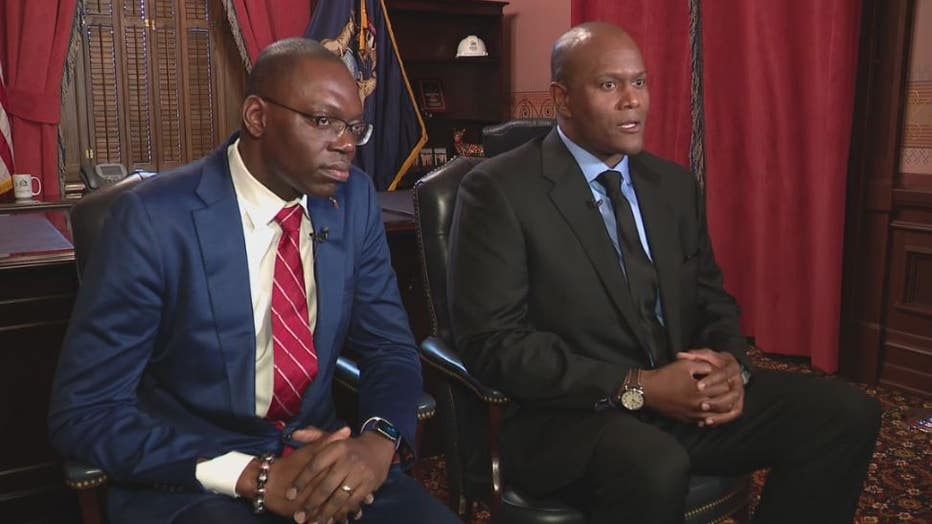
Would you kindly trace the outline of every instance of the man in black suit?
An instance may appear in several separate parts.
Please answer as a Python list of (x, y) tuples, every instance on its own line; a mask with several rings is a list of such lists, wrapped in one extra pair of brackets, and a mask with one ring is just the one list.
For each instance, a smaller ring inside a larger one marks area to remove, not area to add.
[(772, 468), (754, 521), (831, 523), (852, 521), (880, 423), (879, 404), (841, 381), (750, 369), (734, 299), (725, 292), (707, 230), (703, 194), (690, 172), (641, 150), (649, 102), (646, 70), (636, 43), (620, 28), (599, 22), (575, 27), (559, 38), (553, 49), (551, 94), (556, 106), (558, 127), (544, 137), (482, 163), (461, 183), (451, 241), (449, 295), (456, 344), (474, 374), (515, 398), (518, 407), (509, 414), (503, 435), (506, 473), (511, 481), (532, 494), (556, 496), (587, 511), (592, 522), (681, 523), (689, 474), (736, 474)]

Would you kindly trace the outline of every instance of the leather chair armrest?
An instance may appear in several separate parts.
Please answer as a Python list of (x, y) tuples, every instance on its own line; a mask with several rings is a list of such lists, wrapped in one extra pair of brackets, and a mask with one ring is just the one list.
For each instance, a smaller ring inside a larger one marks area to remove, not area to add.
[(434, 398), (428, 393), (422, 392), (419, 398), (418, 405), (417, 418), (418, 422), (432, 418), (436, 412), (436, 403)]
[[(360, 378), (360, 371), (356, 363), (352, 359), (341, 356), (338, 358), (335, 373), (335, 379), (340, 385), (354, 392), (358, 392), (358, 386)], [(433, 417), (436, 411), (436, 403), (434, 398), (426, 392), (422, 392), (418, 400), (417, 415), (417, 420), (422, 421)]]
[(69, 460), (64, 462), (64, 468), (65, 482), (68, 487), (78, 490), (91, 489), (104, 485), (107, 481), (107, 476), (100, 468), (92, 467), (73, 461)]
[(458, 355), (441, 339), (437, 337), (427, 337), (420, 346), (422, 358), (428, 365), (472, 391), (479, 399), (488, 404), (506, 404), (511, 401), (505, 394), (496, 389), (486, 386), (468, 372)]
[(337, 360), (334, 378), (340, 385), (353, 392), (357, 392), (360, 378), (360, 372), (358, 367), (354, 361), (346, 357), (340, 356)]

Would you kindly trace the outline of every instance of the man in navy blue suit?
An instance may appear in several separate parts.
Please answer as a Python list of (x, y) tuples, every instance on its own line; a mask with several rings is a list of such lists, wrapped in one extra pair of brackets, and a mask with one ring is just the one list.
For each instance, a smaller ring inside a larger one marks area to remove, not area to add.
[[(100, 466), (111, 478), (108, 513), (112, 522), (317, 522), (357, 520), (364, 522), (457, 522), (457, 518), (393, 464), (411, 460), (421, 379), (420, 366), (391, 265), (377, 198), (370, 179), (351, 164), (357, 149), (369, 140), (373, 126), (360, 120), (363, 110), (353, 78), (340, 60), (313, 40), (293, 39), (272, 44), (258, 59), (248, 81), (240, 133), (207, 158), (144, 182), (119, 197), (110, 209), (100, 240), (89, 260), (55, 378), (50, 416), (51, 441), (65, 456)], [(360, 363), (359, 413), (364, 423), (353, 433), (336, 419), (331, 391), (335, 362), (343, 346), (352, 348)]]

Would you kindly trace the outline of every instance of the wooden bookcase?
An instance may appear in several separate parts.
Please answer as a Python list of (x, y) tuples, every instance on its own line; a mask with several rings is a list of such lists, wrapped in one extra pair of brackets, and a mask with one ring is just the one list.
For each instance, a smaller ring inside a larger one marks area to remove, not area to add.
[[(421, 109), (429, 137), (426, 148), (446, 148), (448, 159), (453, 157), (453, 129), (466, 129), (464, 141), (476, 143), (480, 141), (482, 127), (503, 121), (507, 116), (507, 96), (505, 82), (503, 32), (503, 9), (508, 2), (485, 0), (385, 0), (394, 33), (415, 97), (420, 100), (422, 86), (439, 84), (444, 102), (443, 110)], [(456, 58), (457, 47), (461, 40), (470, 35), (476, 35), (484, 42), (488, 56)], [(416, 166), (406, 175), (402, 187), (408, 187), (430, 169)]]

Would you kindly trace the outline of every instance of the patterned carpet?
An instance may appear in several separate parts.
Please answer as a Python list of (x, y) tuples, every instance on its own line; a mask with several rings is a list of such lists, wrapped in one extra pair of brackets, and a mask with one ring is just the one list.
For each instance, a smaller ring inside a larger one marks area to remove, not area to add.
[[(860, 385), (866, 392), (880, 401), (884, 410), (882, 427), (856, 517), (855, 524), (891, 524), (895, 523), (932, 524), (932, 401), (888, 387)], [(446, 501), (447, 493), (443, 457), (424, 458), (423, 479), (428, 488), (439, 498)], [(762, 368), (817, 375), (803, 360), (762, 355), (761, 351), (753, 350), (750, 358)], [(471, 524), (488, 524), (491, 520), (488, 512), (483, 506), (476, 504)], [(766, 470), (754, 474), (755, 490), (752, 508), (756, 506), (762, 485), (766, 478)]]

